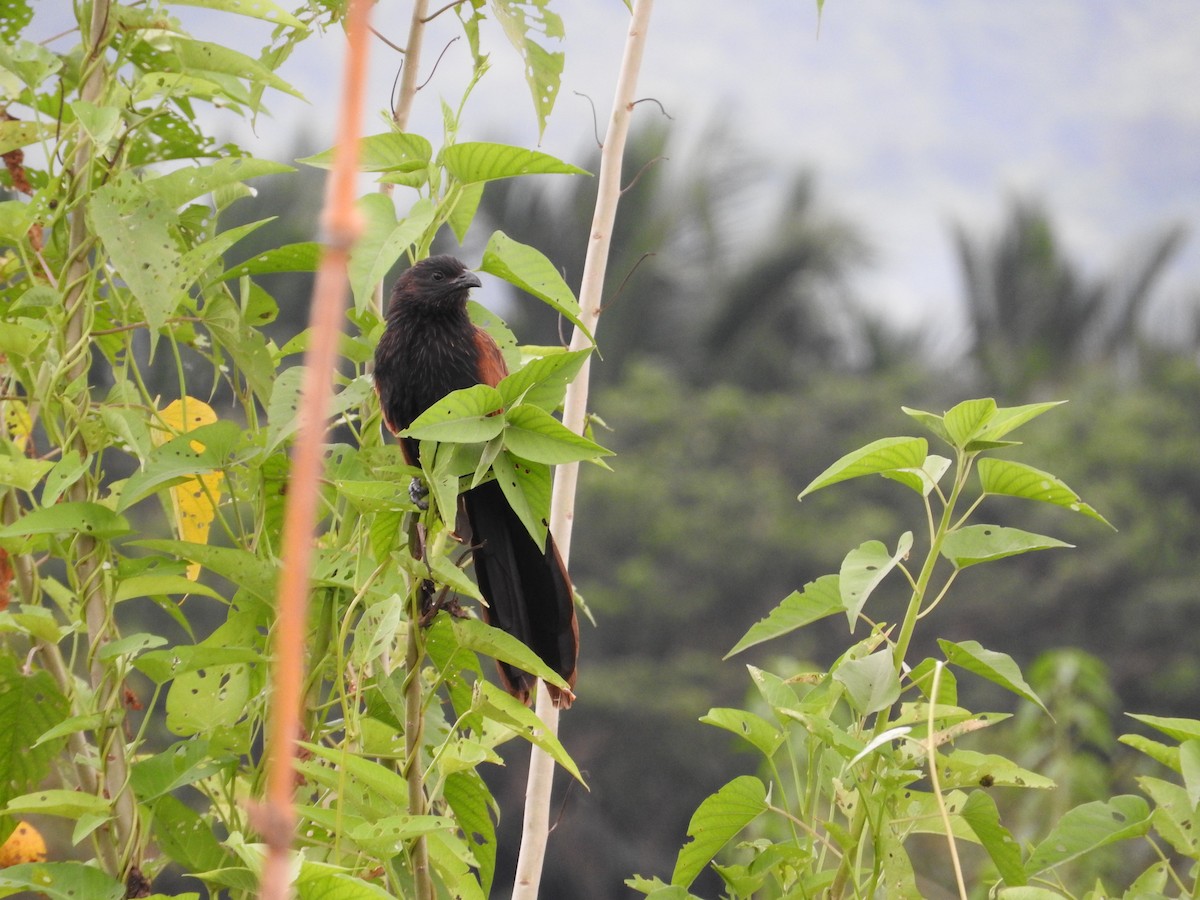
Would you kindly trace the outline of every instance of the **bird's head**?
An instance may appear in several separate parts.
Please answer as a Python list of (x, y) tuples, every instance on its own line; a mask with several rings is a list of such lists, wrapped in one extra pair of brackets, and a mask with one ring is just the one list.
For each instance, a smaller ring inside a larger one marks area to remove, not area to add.
[(477, 275), (458, 259), (448, 255), (439, 255), (424, 259), (408, 269), (397, 279), (392, 294), (391, 309), (395, 309), (402, 304), (417, 304), (430, 309), (446, 309), (461, 308), (466, 302), (470, 289), (480, 287), (481, 283)]

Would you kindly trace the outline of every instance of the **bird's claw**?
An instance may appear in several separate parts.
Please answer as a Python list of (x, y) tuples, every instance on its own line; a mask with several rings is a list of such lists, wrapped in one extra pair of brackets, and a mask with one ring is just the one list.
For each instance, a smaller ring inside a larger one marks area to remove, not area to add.
[(429, 505), (427, 498), (429, 492), (428, 488), (421, 479), (417, 477), (413, 477), (409, 486), (409, 496), (412, 503), (419, 509), (423, 511), (428, 509)]

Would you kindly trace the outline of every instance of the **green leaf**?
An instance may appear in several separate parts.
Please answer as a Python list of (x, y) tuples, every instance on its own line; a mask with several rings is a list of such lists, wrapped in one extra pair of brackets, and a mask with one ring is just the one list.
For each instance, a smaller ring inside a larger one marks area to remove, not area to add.
[(544, 663), (536, 653), (515, 637), (478, 619), (470, 618), (453, 618), (452, 631), (460, 647), (510, 664), (543, 680), (564, 688), (569, 687), (561, 676)]
[(351, 251), (348, 272), (356, 309), (360, 311), (372, 305), (375, 287), (380, 283), (405, 252), (420, 240), (433, 221), (436, 210), (426, 198), (414, 203), (407, 216), (397, 221), (394, 202), (390, 196), (379, 193), (370, 193), (359, 199), (358, 208), (364, 224), (363, 231)]
[(1141, 735), (1127, 734), (1119, 737), (1120, 742), (1130, 746), (1153, 759), (1162, 765), (1176, 772), (1181, 774), (1181, 766), (1179, 748), (1166, 745), (1160, 742), (1152, 740)]
[(1053, 789), (1056, 783), (1051, 779), (1021, 767), (1007, 758), (996, 754), (987, 754), (969, 750), (957, 749), (947, 755), (938, 755), (937, 759), (940, 782), (942, 789), (974, 787), (986, 784), (991, 785), (1037, 789)]
[(1013, 407), (996, 409), (978, 437), (982, 440), (995, 441), (1036, 417), (1062, 404), (1066, 401), (1052, 401)]
[(220, 276), (220, 281), (250, 275), (270, 274), (284, 272), (314, 272), (318, 269), (322, 251), (321, 245), (316, 242), (296, 242), (268, 249), (232, 267)]
[(486, 182), (478, 182), (473, 184), (463, 185), (446, 222), (451, 228), (460, 244), (464, 242), (470, 227), (473, 222), (481, 200)]
[(272, 560), (266, 557), (260, 557), (239, 548), (229, 548), (176, 540), (140, 540), (131, 543), (157, 552), (198, 563), (207, 569), (219, 575), (265, 604), (273, 605), (275, 600), (276, 570)]
[[(428, 166), (432, 157), (432, 146), (426, 138), (416, 134), (390, 132), (364, 137), (359, 142), (359, 167), (362, 171), (375, 172), (413, 172)], [(332, 169), (334, 152), (333, 148), (313, 156), (301, 158), (297, 162), (324, 169)]]
[(924, 894), (918, 889), (915, 872), (911, 860), (900, 839), (891, 825), (885, 825), (879, 829), (877, 838), (878, 844), (877, 852), (882, 872), (880, 887), (889, 900), (923, 900)]
[(445, 147), (441, 154), (441, 161), (456, 179), (465, 184), (470, 184), (524, 175), (539, 174), (589, 174), (585, 170), (542, 152), (515, 146), (483, 142), (464, 142)]
[(962, 527), (947, 534), (940, 549), (941, 555), (952, 562), (956, 568), (965, 568), (969, 566), (1037, 550), (1057, 548), (1070, 548), (1074, 546), (1054, 538), (1007, 527), (981, 524)]
[(729, 652), (725, 655), (726, 659), (750, 647), (783, 635), (845, 609), (840, 594), (839, 575), (827, 575), (805, 585), (802, 591), (794, 591), (786, 597), (764, 618), (755, 623)]
[(212, 756), (208, 741), (201, 739), (178, 741), (160, 753), (140, 759), (133, 764), (130, 771), (130, 783), (140, 802), (149, 803), (174, 792), (180, 788), (204, 779), (221, 770), (227, 761)]
[(1020, 846), (1001, 822), (995, 801), (984, 791), (972, 791), (959, 813), (979, 839), (1006, 885), (1019, 886), (1028, 883), (1022, 862)]
[(701, 722), (721, 728), (739, 736), (762, 753), (768, 760), (772, 758), (785, 739), (785, 735), (778, 727), (755, 713), (735, 708), (714, 708), (700, 718)]
[(926, 458), (923, 464), (919, 467), (886, 471), (880, 473), (883, 477), (897, 481), (908, 486), (923, 496), (928, 496), (935, 488), (952, 463), (950, 459), (930, 453)]
[(848, 553), (842, 563), (839, 575), (839, 591), (847, 616), (851, 633), (853, 633), (861, 610), (869, 596), (882, 581), (908, 554), (912, 546), (913, 536), (911, 532), (905, 532), (899, 540), (896, 552), (890, 555), (884, 544), (878, 541), (868, 541)]
[(1171, 737), (1180, 742), (1191, 740), (1200, 740), (1200, 720), (1187, 718), (1167, 717), (1127, 713), (1126, 715)]
[(209, 73), (231, 76), (267, 86), (304, 100), (302, 95), (286, 81), (257, 60), (223, 45), (173, 35), (170, 40), (181, 71), (190, 75), (204, 77)]
[(301, 29), (305, 27), (302, 22), (270, 0), (169, 0), (174, 5), (182, 5), (195, 6), (260, 19), (279, 25), (285, 25), (292, 28)]
[(490, 894), (496, 866), (497, 842), (492, 812), (494, 801), (485, 783), (476, 771), (459, 771), (448, 775), (443, 785), (442, 796), (449, 805), (460, 828), (467, 837), (476, 860), (481, 887), (485, 896)]
[(517, 371), (507, 376), (497, 386), (506, 407), (522, 402), (553, 412), (560, 406), (568, 383), (573, 380), (593, 351), (591, 347), (576, 351), (554, 352), (531, 360)]
[(990, 398), (962, 401), (944, 414), (943, 423), (954, 447), (964, 448), (977, 437), (996, 412), (997, 406), (994, 400)]
[(500, 231), (495, 231), (489, 240), (479, 270), (496, 276), (542, 300), (582, 330), (590, 340), (595, 340), (580, 318), (581, 312), (576, 298), (553, 263), (535, 248), (515, 241)]
[(846, 687), (851, 704), (863, 715), (869, 715), (891, 706), (900, 697), (901, 687), (891, 650), (886, 648), (859, 659), (847, 659), (832, 672), (832, 677)]
[(947, 444), (953, 446), (953, 441), (945, 425), (943, 417), (932, 413), (907, 407), (901, 407), (902, 411)]
[(1191, 739), (1181, 744), (1179, 749), (1180, 755), (1181, 772), (1190, 806), (1194, 809), (1200, 806), (1200, 739)]
[(8, 455), (0, 452), (0, 486), (14, 487), (25, 492), (31, 492), (41, 480), (56, 464), (49, 460), (30, 459), (24, 456)]
[(166, 702), (166, 726), (171, 733), (182, 736), (201, 735), (236, 724), (248, 714), (251, 697), (251, 680), (249, 666), (243, 662), (230, 665), (206, 667), (176, 675), (168, 691)]
[(164, 201), (173, 211), (198, 198), (230, 185), (243, 183), (252, 178), (295, 171), (289, 166), (281, 163), (249, 157), (223, 158), (200, 166), (185, 166), (160, 176), (144, 181), (141, 187), (150, 195)]
[(988, 458), (979, 460), (977, 467), (984, 493), (1012, 496), (1049, 503), (1085, 515), (1112, 527), (1104, 517), (1086, 503), (1067, 485), (1051, 474), (1027, 465), (1009, 460)]
[(4, 809), (4, 813), (19, 815), (29, 814), (52, 815), (70, 818), (77, 818), (89, 814), (107, 817), (110, 810), (110, 802), (104, 798), (77, 790), (57, 789), (48, 789), (24, 794), (10, 799)]
[(557, 465), (612, 455), (611, 451), (577, 434), (565, 426), (549, 413), (539, 407), (523, 404), (509, 410), (505, 415), (506, 426), (503, 435), (504, 446), (516, 456), (529, 461), (553, 465)]
[(240, 444), (244, 436), (242, 429), (236, 422), (220, 421), (184, 433), (154, 449), (139, 471), (129, 478), (122, 491), (117, 511), (123, 511), (161, 488), (177, 484), (189, 476), (208, 473), (223, 467), (234, 449)]
[(1185, 788), (1163, 780), (1147, 776), (1138, 776), (1137, 781), (1139, 786), (1155, 803), (1152, 819), (1154, 828), (1180, 855), (1193, 859), (1200, 857), (1200, 837), (1196, 830), (1196, 802)]
[(84, 501), (72, 501), (33, 510), (10, 524), (0, 528), (0, 538), (24, 537), (29, 535), (75, 533), (85, 534), (98, 539), (108, 539), (131, 532), (131, 527), (125, 518), (107, 507), (96, 503)]
[(1034, 703), (1045, 712), (1049, 713), (1044, 704), (1024, 679), (1018, 666), (1010, 656), (999, 652), (986, 650), (977, 641), (966, 641), (957, 643), (939, 638), (938, 642), (946, 656), (948, 662), (982, 677)]
[(388, 859), (402, 853), (407, 845), (417, 837), (427, 835), (435, 831), (449, 831), (455, 827), (454, 820), (443, 816), (398, 814), (364, 822), (347, 830), (347, 836), (360, 848), (375, 857)]
[(544, 548), (548, 526), (550, 507), (551, 479), (548, 466), (519, 459), (507, 452), (500, 452), (493, 462), (493, 471), (508, 502), (540, 548)]
[(480, 684), (482, 698), (481, 711), (487, 716), (512, 729), (520, 736), (542, 749), (576, 780), (586, 784), (576, 764), (556, 737), (548, 732), (535, 712), (500, 688), (488, 681)]
[(231, 861), (231, 857), (221, 846), (212, 830), (198, 814), (173, 795), (159, 796), (153, 805), (152, 825), (155, 840), (158, 846), (167, 857), (178, 864), (186, 871), (196, 873), (222, 868)]
[(540, 33), (544, 40), (560, 41), (565, 35), (561, 18), (549, 9), (549, 0), (495, 0), (490, 6), (494, 16), (502, 27), (507, 38), (520, 55), (539, 123), (539, 138), (544, 132), (547, 120), (558, 94), (565, 56), (561, 51), (551, 51), (533, 37)]
[(52, 900), (122, 900), (126, 894), (126, 888), (124, 884), (113, 879), (95, 867), (76, 862), (25, 863), (0, 870), (0, 897), (6, 897), (27, 891)]
[(416, 418), (400, 435), (423, 441), (428, 440), (443, 442), (480, 443), (490, 440), (502, 431), (505, 423), (504, 417), (496, 414), (503, 410), (503, 401), (497, 389), (480, 384), (451, 392)]
[(65, 735), (43, 741), (42, 737), (65, 720), (69, 711), (68, 703), (52, 677), (44, 671), (23, 672), (12, 655), (4, 653), (0, 655), (0, 808), (15, 794), (35, 788), (45, 777), (64, 742)]
[(1077, 858), (1091, 851), (1125, 840), (1145, 835), (1150, 829), (1150, 808), (1143, 798), (1133, 795), (1119, 795), (1108, 801), (1095, 801), (1078, 806), (1064, 814), (1045, 839), (1035, 847), (1025, 866), (1027, 875), (1032, 876)]
[(689, 840), (680, 851), (671, 880), (673, 886), (687, 888), (720, 850), (746, 826), (767, 809), (766, 788), (762, 781), (752, 776), (741, 776), (731, 781), (701, 803), (689, 822), (688, 831)]
[(807, 495), (835, 483), (867, 475), (918, 468), (923, 465), (927, 455), (928, 443), (924, 438), (904, 437), (894, 437), (877, 440), (842, 457), (815, 478), (800, 493), (797, 499), (802, 499)]
[(158, 685), (164, 684), (177, 676), (206, 668), (244, 663), (260, 664), (265, 660), (258, 650), (246, 647), (223, 647), (202, 645), (178, 645), (169, 649), (148, 651), (135, 660), (134, 666)]

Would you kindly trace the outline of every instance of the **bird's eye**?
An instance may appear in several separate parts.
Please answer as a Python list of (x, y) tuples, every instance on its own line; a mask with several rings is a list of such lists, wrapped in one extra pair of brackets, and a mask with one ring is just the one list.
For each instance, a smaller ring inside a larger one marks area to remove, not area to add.
[(439, 282), (445, 279), (445, 275), (442, 271), (438, 271), (432, 272), (432, 279)]

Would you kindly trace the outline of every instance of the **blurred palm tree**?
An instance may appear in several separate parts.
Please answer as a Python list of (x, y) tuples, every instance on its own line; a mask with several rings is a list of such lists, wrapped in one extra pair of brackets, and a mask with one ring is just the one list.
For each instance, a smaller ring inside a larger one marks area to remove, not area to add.
[[(813, 175), (806, 171), (776, 177), (739, 147), (728, 131), (713, 125), (687, 150), (664, 124), (637, 130), (630, 142), (624, 167), (626, 183), (613, 236), (602, 321), (600, 380), (611, 383), (619, 379), (632, 359), (651, 357), (698, 383), (730, 382), (754, 389), (785, 388), (812, 369), (862, 362), (879, 337), (851, 297), (849, 284), (854, 268), (870, 256), (858, 228), (821, 208)], [(569, 284), (579, 285), (595, 194), (594, 179), (544, 180), (517, 179), (488, 186), (479, 211), (492, 226), (535, 246), (560, 265)], [(554, 320), (531, 321), (526, 305), (515, 313), (523, 340), (553, 344), (561, 338)], [(581, 165), (594, 171), (598, 165), (597, 150)]]
[(1049, 217), (1037, 201), (1017, 197), (1011, 202), (1006, 223), (997, 238), (973, 235), (961, 224), (954, 225), (954, 239), (964, 281), (966, 307), (975, 338), (971, 353), (989, 389), (1020, 397), (1041, 385), (1060, 382), (1082, 364), (1100, 362), (1136, 363), (1141, 337), (1139, 320), (1163, 271), (1180, 246), (1186, 233), (1180, 225), (1169, 228), (1137, 247), (1118, 270), (1108, 276), (1089, 278), (1065, 255)]

